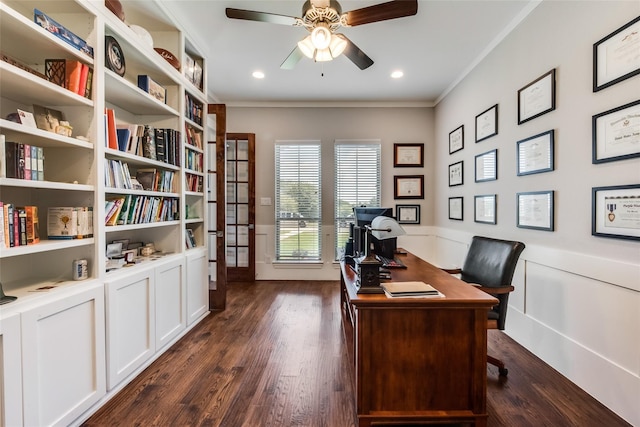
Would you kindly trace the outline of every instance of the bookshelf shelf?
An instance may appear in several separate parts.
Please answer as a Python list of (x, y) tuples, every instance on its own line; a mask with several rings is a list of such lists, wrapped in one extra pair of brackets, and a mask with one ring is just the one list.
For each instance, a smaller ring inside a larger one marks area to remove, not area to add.
[(148, 115), (165, 114), (163, 115), (179, 116), (178, 111), (170, 106), (159, 101), (129, 81), (119, 76), (110, 70), (104, 70), (106, 91), (106, 101), (119, 107), (133, 114)]
[(93, 143), (72, 137), (67, 137), (43, 130), (37, 128), (33, 128), (22, 124), (9, 121), (5, 119), (0, 119), (0, 132), (6, 136), (8, 140), (20, 138), (28, 137), (32, 144), (37, 146), (44, 147), (66, 148), (70, 147), (79, 149), (94, 150)]
[(145, 223), (133, 224), (123, 225), (109, 226), (105, 227), (107, 233), (136, 230), (164, 227), (176, 226), (175, 225), (180, 225), (180, 221), (176, 220), (172, 221), (164, 221)]
[(95, 242), (94, 238), (87, 238), (85, 239), (61, 240), (47, 240), (45, 239), (36, 244), (11, 248), (0, 248), (0, 258), (8, 258), (18, 256), (28, 255), (38, 253), (79, 247), (84, 246), (93, 245)]

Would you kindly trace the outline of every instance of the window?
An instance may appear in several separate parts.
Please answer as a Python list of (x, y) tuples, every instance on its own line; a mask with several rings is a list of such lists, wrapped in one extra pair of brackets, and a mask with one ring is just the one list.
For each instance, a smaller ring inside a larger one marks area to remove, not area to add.
[(321, 168), (321, 150), (320, 141), (297, 141), (293, 142), (276, 142), (275, 166), (276, 190), (275, 198), (276, 256), (277, 261), (317, 261), (321, 259)]
[(336, 259), (339, 254), (339, 250), (343, 248), (349, 236), (349, 226), (354, 221), (353, 214), (353, 208), (359, 206), (380, 206), (381, 200), (381, 146), (379, 140), (354, 141), (344, 140), (336, 140), (335, 145), (335, 225)]

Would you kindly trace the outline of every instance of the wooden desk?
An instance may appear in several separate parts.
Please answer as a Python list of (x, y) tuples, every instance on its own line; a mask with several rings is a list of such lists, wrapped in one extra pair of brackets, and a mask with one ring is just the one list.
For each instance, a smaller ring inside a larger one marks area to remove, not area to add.
[(356, 274), (347, 264), (341, 263), (341, 304), (344, 329), (354, 374), (356, 395), (356, 408), (360, 427), (369, 426), (373, 423), (438, 423), (469, 422), (479, 426), (486, 426), (487, 336), (487, 311), (497, 300), (411, 254), (398, 256), (408, 268), (391, 270), (393, 281), (423, 281), (432, 285), (444, 294), (445, 298), (389, 298), (382, 294), (357, 294), (355, 286)]

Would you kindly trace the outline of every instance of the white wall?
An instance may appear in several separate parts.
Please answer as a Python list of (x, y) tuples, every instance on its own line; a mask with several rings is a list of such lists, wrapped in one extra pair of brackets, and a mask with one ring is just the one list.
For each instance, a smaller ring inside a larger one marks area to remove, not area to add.
[[(448, 220), (447, 203), (435, 204), (431, 259), (442, 265), (460, 265), (471, 236), (477, 234), (520, 240), (527, 244), (514, 280), (516, 291), (511, 297), (507, 333), (633, 425), (640, 425), (638, 398), (640, 394), (640, 242), (591, 236), (591, 187), (640, 183), (640, 158), (596, 165), (592, 164), (591, 119), (593, 115), (640, 99), (640, 75), (596, 93), (592, 92), (592, 47), (594, 43), (640, 14), (640, 2), (578, 2), (544, 1), (486, 58), (435, 107), (435, 157), (433, 165), (436, 178), (436, 199), (442, 201), (454, 196), (464, 196), (464, 222)], [(517, 177), (516, 172), (516, 141), (551, 129), (555, 130), (555, 172)], [(521, 125), (517, 125), (517, 90), (555, 67), (556, 71), (556, 110)], [(522, 229), (516, 227), (516, 192), (555, 190), (555, 232)], [(474, 140), (474, 117), (496, 103), (499, 107), (499, 135), (476, 144)], [(498, 148), (498, 181), (474, 184), (474, 155)], [(498, 195), (497, 225), (478, 224), (473, 221), (473, 196), (488, 193)], [(465, 149), (452, 155), (448, 154), (448, 133), (463, 124), (465, 132)], [(464, 186), (449, 188), (447, 181), (448, 164), (464, 161)]]

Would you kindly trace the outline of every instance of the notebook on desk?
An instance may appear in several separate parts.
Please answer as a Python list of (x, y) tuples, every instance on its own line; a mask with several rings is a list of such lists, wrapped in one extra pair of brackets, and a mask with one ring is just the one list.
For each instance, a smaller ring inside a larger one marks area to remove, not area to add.
[(394, 282), (384, 283), (380, 285), (388, 296), (393, 298), (398, 297), (416, 297), (445, 296), (431, 285), (418, 281), (411, 281), (409, 282)]

